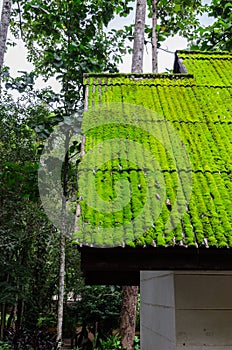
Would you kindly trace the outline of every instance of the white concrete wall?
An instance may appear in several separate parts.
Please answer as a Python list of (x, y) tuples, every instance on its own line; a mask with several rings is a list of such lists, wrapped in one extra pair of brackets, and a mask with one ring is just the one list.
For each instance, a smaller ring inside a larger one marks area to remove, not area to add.
[(232, 350), (232, 273), (228, 272), (211, 273), (187, 272), (169, 272), (143, 271), (141, 274), (141, 350)]
[(195, 273), (187, 274), (175, 273), (174, 281), (175, 287), (176, 323), (176, 328), (177, 350), (198, 350), (205, 349), (217, 350), (232, 349), (232, 275), (225, 273), (205, 273), (200, 275)]
[(141, 333), (141, 350), (176, 350), (175, 340), (176, 336), (175, 325), (175, 309), (174, 286), (174, 277), (172, 272), (151, 272), (145, 271), (141, 273), (140, 291), (141, 295), (141, 306), (140, 304), (141, 311), (140, 315)]

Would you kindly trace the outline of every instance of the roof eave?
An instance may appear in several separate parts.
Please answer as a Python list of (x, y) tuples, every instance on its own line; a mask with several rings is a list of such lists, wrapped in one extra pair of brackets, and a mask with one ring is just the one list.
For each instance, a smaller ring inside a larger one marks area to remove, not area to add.
[(142, 248), (132, 248), (128, 247), (124, 248), (96, 248), (80, 247), (82, 268), (87, 284), (98, 284), (139, 285), (140, 275), (140, 271), (149, 270), (188, 271), (225, 271), (232, 270), (232, 249), (228, 248), (207, 248), (203, 247), (197, 248), (172, 247)]

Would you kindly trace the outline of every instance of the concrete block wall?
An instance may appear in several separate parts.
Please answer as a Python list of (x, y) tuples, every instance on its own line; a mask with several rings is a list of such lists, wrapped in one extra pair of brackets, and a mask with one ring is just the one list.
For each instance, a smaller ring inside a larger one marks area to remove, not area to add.
[(228, 272), (193, 272), (143, 271), (141, 274), (141, 350), (225, 350), (232, 349), (232, 273)]
[(176, 334), (177, 350), (199, 350), (204, 349), (217, 350), (232, 349), (232, 274), (226, 273), (195, 273), (187, 274), (175, 273), (174, 281), (175, 285), (176, 325)]
[(140, 290), (141, 296), (140, 314), (141, 334), (141, 338), (142, 350), (159, 350), (163, 349), (168, 350), (176, 350), (175, 331), (175, 309), (174, 286), (174, 276), (172, 272), (155, 272), (143, 271), (141, 274)]

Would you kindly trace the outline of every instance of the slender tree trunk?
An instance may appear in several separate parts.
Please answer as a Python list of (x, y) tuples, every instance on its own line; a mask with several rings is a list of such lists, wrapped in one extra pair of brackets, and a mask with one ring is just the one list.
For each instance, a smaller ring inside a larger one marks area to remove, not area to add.
[(2, 75), (2, 69), (4, 61), (4, 57), (6, 48), (6, 44), (8, 29), (10, 21), (10, 17), (12, 2), (12, 0), (3, 0), (2, 6), (2, 10), (0, 24), (0, 95), (1, 95)]
[(63, 187), (62, 206), (62, 229), (60, 233), (60, 260), (59, 283), (58, 307), (57, 333), (57, 339), (58, 349), (61, 349), (62, 345), (62, 333), (63, 321), (64, 299), (65, 274), (65, 256), (66, 234), (66, 199), (67, 195), (68, 177), (68, 171), (69, 159), (68, 150), (69, 148), (70, 136), (68, 132), (65, 139), (65, 147), (66, 153), (64, 163)]
[(11, 10), (12, 0), (3, 0), (1, 17), (0, 28), (0, 69), (3, 65), (4, 61), (4, 55), (6, 46), (7, 34), (10, 20), (10, 16)]
[(6, 321), (6, 303), (2, 303), (1, 306), (1, 322), (0, 335), (0, 339), (3, 339), (4, 332)]
[(9, 318), (8, 317), (6, 328), (9, 329), (11, 328), (15, 318), (16, 309), (15, 311), (16, 307), (15, 305), (14, 305), (11, 310)]
[(64, 298), (64, 290), (65, 270), (65, 244), (66, 240), (65, 233), (63, 230), (60, 233), (60, 261), (59, 282), (59, 286), (58, 305), (58, 309), (57, 316), (58, 314), (57, 325), (57, 337), (58, 349), (60, 349), (62, 345), (62, 336), (63, 318)]
[[(132, 350), (134, 345), (135, 330), (136, 322), (136, 314), (138, 298), (138, 286), (123, 286), (123, 297), (120, 321), (121, 349)], [(134, 34), (134, 40), (132, 62), (132, 67), (131, 71), (135, 73), (139, 73), (143, 72), (143, 65), (144, 43), (145, 18), (146, 10), (146, 0), (137, 0), (136, 9), (135, 27)]]
[(121, 346), (122, 349), (132, 350), (134, 345), (135, 330), (136, 322), (136, 316), (138, 296), (138, 287), (136, 286), (123, 286), (123, 299), (121, 312), (120, 323)]
[(16, 316), (17, 316), (15, 324), (15, 328), (17, 333), (19, 332), (22, 326), (23, 313), (24, 309), (24, 300), (22, 299), (18, 299), (17, 306)]
[(136, 9), (135, 27), (134, 34), (133, 54), (132, 61), (132, 67), (131, 71), (137, 73), (141, 73), (143, 70), (143, 64), (144, 42), (144, 32), (145, 24), (146, 4), (146, 0), (137, 0)]
[(152, 0), (152, 71), (153, 73), (157, 73), (158, 71), (158, 60), (157, 43), (157, 33), (156, 29), (157, 23), (157, 0)]
[[(0, 339), (3, 339), (4, 331), (4, 330), (6, 326), (6, 304), (4, 301), (1, 305), (0, 303), (1, 318), (0, 329)], [(10, 278), (9, 272), (6, 277), (6, 283), (8, 283)]]
[[(135, 333), (136, 319), (136, 315), (138, 296), (138, 286), (123, 286), (123, 298), (121, 311), (120, 322), (121, 349), (133, 350)], [(137, 0), (136, 9), (136, 13), (134, 35), (134, 40), (132, 62), (132, 72), (137, 73), (143, 73), (143, 64), (144, 42), (145, 19), (146, 9), (146, 0)]]

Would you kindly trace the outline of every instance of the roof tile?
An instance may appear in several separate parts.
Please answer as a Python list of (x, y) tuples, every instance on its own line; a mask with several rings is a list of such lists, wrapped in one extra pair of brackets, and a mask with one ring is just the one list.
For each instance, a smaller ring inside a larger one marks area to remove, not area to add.
[[(118, 196), (117, 183), (120, 178), (129, 182), (129, 187), (120, 187), (126, 197), (132, 193), (131, 198), (121, 211), (102, 212), (89, 206), (86, 201), (81, 200), (82, 215), (80, 219), (82, 230), (77, 233), (77, 238), (82, 244), (98, 246), (116, 246), (120, 245), (143, 246), (155, 246), (232, 247), (232, 136), (231, 89), (232, 55), (228, 53), (196, 53), (186, 51), (177, 53), (190, 74), (165, 75), (139, 74), (91, 74), (86, 76), (84, 80), (88, 97), (88, 109), (99, 106), (111, 108), (111, 103), (120, 103), (143, 107), (154, 112), (146, 113), (139, 107), (136, 113), (136, 125), (132, 125), (129, 119), (122, 122), (96, 123), (86, 131), (85, 153), (90, 153), (98, 146), (110, 139), (117, 143), (124, 153), (123, 159), (115, 157), (102, 163), (99, 169), (96, 155), (96, 166), (90, 163), (83, 170), (85, 173), (86, 189), (95, 168), (95, 181), (98, 193), (90, 193), (94, 200), (98, 202), (98, 196), (108, 203), (112, 203)], [(138, 165), (146, 160), (146, 153), (136, 152), (133, 156), (136, 161), (131, 161), (125, 145), (122, 140), (130, 140), (139, 144), (153, 154), (158, 164), (156, 176), (152, 181), (148, 170), (139, 169)], [(173, 150), (181, 146), (170, 133), (169, 123), (173, 127), (188, 154), (191, 168), (180, 165), (185, 163), (177, 153), (175, 161), (170, 154), (170, 150), (164, 146), (169, 137)], [(147, 208), (137, 223), (142, 234), (138, 235), (132, 227), (125, 227), (140, 214), (146, 202)], [(161, 205), (159, 215), (155, 218), (154, 205)], [(151, 130), (160, 130), (161, 139), (155, 137)], [(153, 199), (147, 195), (147, 189), (153, 191)], [(108, 235), (104, 235), (103, 228), (110, 228)], [(191, 197), (187, 197), (191, 186)], [(192, 183), (188, 182), (191, 175)], [(162, 178), (165, 185), (163, 189)], [(93, 118), (98, 118), (93, 113)]]

